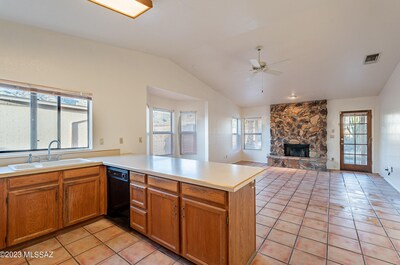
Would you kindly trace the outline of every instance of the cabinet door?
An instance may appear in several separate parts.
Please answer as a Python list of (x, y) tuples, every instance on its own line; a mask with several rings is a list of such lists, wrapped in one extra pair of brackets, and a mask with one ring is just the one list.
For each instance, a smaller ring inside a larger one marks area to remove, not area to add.
[(146, 234), (147, 230), (147, 212), (145, 211), (132, 206), (130, 208), (130, 226), (134, 229), (144, 234)]
[(181, 220), (182, 228), (182, 255), (198, 264), (227, 264), (227, 210), (208, 205), (203, 203), (188, 199), (182, 197), (182, 215)]
[(59, 188), (58, 184), (55, 185), (44, 186), (31, 189), (12, 191), (8, 192), (8, 227), (7, 242), (8, 246), (20, 243), (39, 236), (58, 230), (59, 210), (59, 200), (58, 196)]
[(179, 254), (179, 218), (178, 214), (179, 208), (179, 197), (176, 195), (150, 188), (148, 188), (148, 235), (154, 240), (175, 252)]
[(64, 226), (71, 225), (100, 215), (99, 194), (99, 177), (98, 176), (94, 177), (89, 177), (81, 179), (72, 180), (64, 183)]
[(5, 248), (6, 244), (5, 240), (7, 231), (6, 232), (7, 222), (7, 214), (6, 195), (7, 197), (5, 179), (0, 179), (0, 249), (1, 249)]

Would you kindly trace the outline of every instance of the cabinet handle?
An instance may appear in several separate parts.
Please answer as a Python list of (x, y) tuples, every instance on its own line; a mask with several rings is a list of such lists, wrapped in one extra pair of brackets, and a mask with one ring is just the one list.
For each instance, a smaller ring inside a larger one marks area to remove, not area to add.
[(256, 188), (255, 187), (255, 182), (254, 181), (250, 183), (251, 190), (252, 189)]
[(182, 207), (182, 218), (185, 218), (185, 209), (186, 208)]
[(174, 210), (173, 208), (174, 214), (174, 216), (177, 217), (177, 206), (178, 205), (174, 204)]

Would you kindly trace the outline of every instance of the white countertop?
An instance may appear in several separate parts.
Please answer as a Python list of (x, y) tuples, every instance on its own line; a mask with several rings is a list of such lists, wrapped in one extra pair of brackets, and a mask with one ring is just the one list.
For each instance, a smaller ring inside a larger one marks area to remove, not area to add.
[[(75, 168), (93, 165), (102, 165), (111, 166), (158, 176), (179, 181), (232, 192), (234, 192), (254, 180), (259, 174), (265, 170), (264, 168), (202, 161), (161, 156), (135, 155), (121, 155), (116, 156), (89, 158), (85, 158), (91, 161), (90, 163), (76, 165)], [(38, 170), (13, 171), (7, 167), (0, 167), (0, 178), (18, 176), (74, 168), (72, 165), (67, 167), (57, 167)]]
[(105, 165), (141, 172), (179, 181), (227, 191), (234, 192), (255, 179), (255, 177), (266, 169), (259, 167), (254, 167), (203, 161), (194, 160), (160, 156), (136, 155), (125, 155), (119, 156), (92, 158), (91, 161), (101, 162)]

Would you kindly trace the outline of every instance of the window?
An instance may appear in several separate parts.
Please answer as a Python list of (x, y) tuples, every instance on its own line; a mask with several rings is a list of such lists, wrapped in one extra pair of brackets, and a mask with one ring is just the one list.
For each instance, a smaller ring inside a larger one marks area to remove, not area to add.
[(244, 149), (253, 150), (261, 150), (262, 148), (262, 119), (260, 118), (249, 118), (244, 120)]
[(0, 152), (31, 151), (42, 150), (47, 149), (49, 143), (53, 140), (59, 140), (62, 144), (57, 149), (65, 149), (88, 148), (90, 142), (89, 125), (91, 102), (90, 98), (68, 96), (67, 94), (36, 89), (32, 90), (27, 88), (8, 85), (4, 84), (0, 84)]
[(233, 118), (232, 121), (232, 148), (233, 150), (237, 150), (240, 149), (241, 146), (240, 141), (240, 119), (236, 118)]
[(196, 112), (181, 112), (180, 115), (180, 151), (181, 155), (192, 154), (196, 154), (196, 144), (197, 140), (196, 129)]
[(153, 121), (152, 125), (153, 131), (153, 155), (172, 155), (173, 151), (172, 145), (173, 143), (172, 139), (173, 137), (173, 125), (172, 112), (170, 111), (157, 109), (153, 109)]

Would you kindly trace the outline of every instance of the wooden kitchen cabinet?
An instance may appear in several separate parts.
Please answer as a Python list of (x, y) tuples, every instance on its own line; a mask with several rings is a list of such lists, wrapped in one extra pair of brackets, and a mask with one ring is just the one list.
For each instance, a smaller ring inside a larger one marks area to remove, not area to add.
[(148, 188), (148, 236), (155, 241), (163, 245), (176, 253), (180, 253), (180, 244), (179, 221), (179, 196), (168, 192), (152, 188)]
[(7, 211), (6, 198), (7, 194), (6, 189), (6, 183), (5, 179), (0, 179), (0, 249), (4, 248), (6, 245), (6, 237), (7, 229), (6, 231), (7, 225)]
[(100, 184), (99, 167), (94, 167), (92, 168), (88, 168), (64, 171), (63, 195), (64, 203), (63, 212), (64, 226), (69, 226), (100, 215), (101, 214), (100, 209)]
[(18, 178), (8, 179), (8, 185), (9, 189), (8, 193), (7, 212), (7, 246), (14, 245), (55, 231), (60, 228), (60, 205), (61, 205), (59, 193), (60, 188), (59, 183), (59, 172), (52, 172), (54, 173), (41, 174), (26, 176)]
[(209, 205), (202, 202), (185, 198), (181, 198), (181, 207), (182, 211), (181, 218), (182, 240), (182, 255), (198, 264), (227, 264), (227, 212), (225, 209)]

